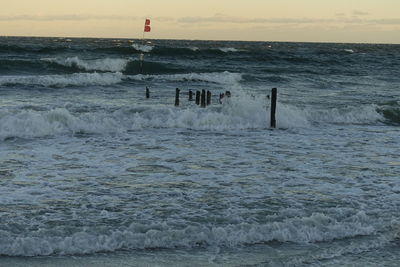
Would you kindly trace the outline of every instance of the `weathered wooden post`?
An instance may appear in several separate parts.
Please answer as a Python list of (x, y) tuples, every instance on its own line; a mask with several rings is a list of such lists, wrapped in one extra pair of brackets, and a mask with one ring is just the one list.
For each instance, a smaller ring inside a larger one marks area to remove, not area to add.
[(146, 99), (149, 99), (150, 97), (150, 92), (148, 87), (146, 87)]
[(225, 94), (224, 93), (220, 93), (219, 98), (219, 103), (222, 104), (222, 99), (224, 98)]
[(277, 88), (272, 88), (271, 95), (271, 110), (270, 127), (272, 128), (276, 128), (276, 118), (275, 114), (276, 112), (277, 94)]
[(189, 101), (193, 101), (193, 94), (192, 90), (189, 90)]
[(178, 88), (176, 88), (175, 102), (175, 106), (179, 106), (179, 97), (180, 89)]
[(201, 107), (204, 108), (206, 107), (206, 94), (205, 90), (202, 90), (201, 97)]
[(207, 90), (207, 106), (211, 104), (211, 96), (212, 96), (211, 92)]
[(198, 106), (200, 103), (200, 91), (196, 91), (196, 100), (195, 101)]

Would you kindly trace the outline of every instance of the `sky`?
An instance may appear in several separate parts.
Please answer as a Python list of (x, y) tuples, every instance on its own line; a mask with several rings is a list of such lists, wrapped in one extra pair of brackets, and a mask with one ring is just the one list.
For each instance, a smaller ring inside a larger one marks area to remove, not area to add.
[(143, 24), (146, 17), (151, 19), (152, 31), (145, 37), (153, 39), (237, 40), (254, 41), (340, 42), (365, 43), (391, 43), (400, 44), (400, 0), (238, 0), (83, 0), (0, 0), (0, 36), (37, 36), (82, 37), (131, 38), (142, 38)]

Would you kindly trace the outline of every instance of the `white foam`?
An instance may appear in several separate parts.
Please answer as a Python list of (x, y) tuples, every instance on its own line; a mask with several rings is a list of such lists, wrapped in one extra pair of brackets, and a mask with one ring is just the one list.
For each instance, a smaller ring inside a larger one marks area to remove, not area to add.
[(56, 58), (43, 58), (42, 61), (53, 62), (64, 66), (73, 67), (77, 67), (77, 68), (89, 71), (102, 71), (121, 72), (125, 69), (129, 61), (128, 59), (108, 58), (103, 59), (83, 60), (78, 57), (69, 57), (64, 59)]
[(0, 141), (10, 137), (31, 138), (58, 135), (73, 134), (78, 132), (83, 133), (94, 133), (98, 134), (121, 133), (131, 130), (147, 128), (182, 128), (204, 130), (230, 130), (245, 129), (264, 128), (268, 125), (267, 118), (267, 111), (261, 102), (257, 102), (251, 99), (233, 97), (223, 102), (222, 106), (212, 108), (202, 109), (195, 106), (189, 106), (179, 109), (169, 106), (150, 106), (136, 107), (135, 110), (141, 110), (132, 114), (131, 108), (122, 108), (112, 113), (98, 112), (90, 112), (82, 114), (75, 114), (64, 108), (45, 111), (26, 110), (24, 111), (10, 111), (4, 110), (0, 115)]
[(153, 51), (151, 50), (155, 47), (148, 45), (143, 45), (134, 43), (133, 45), (132, 43), (132, 47), (139, 51), (147, 53), (151, 51)]
[(115, 230), (110, 229), (102, 233), (97, 233), (90, 229), (78, 231), (70, 235), (60, 229), (56, 231), (42, 229), (35, 232), (29, 232), (29, 236), (20, 237), (5, 231), (1, 232), (0, 255), (15, 256), (29, 256), (59, 254), (84, 254), (125, 249), (184, 248), (206, 247), (210, 246), (217, 247), (236, 247), (242, 245), (255, 244), (273, 241), (285, 242), (306, 243), (329, 241), (363, 235), (369, 235), (375, 233), (375, 228), (369, 225), (369, 218), (364, 213), (360, 212), (343, 221), (339, 221), (326, 215), (318, 213), (305, 217), (289, 218), (283, 221), (264, 224), (248, 223), (231, 224), (218, 226), (194, 225), (189, 225), (184, 228), (178, 228), (165, 222), (148, 224), (133, 223), (128, 227)]
[(294, 106), (281, 103), (278, 102), (277, 107), (276, 115), (277, 127), (280, 128), (306, 127), (307, 127), (311, 126), (311, 122), (304, 112), (300, 109)]
[[(269, 127), (270, 112), (267, 98), (254, 98), (236, 90), (231, 98), (224, 98), (222, 106), (215, 105), (205, 109), (190, 105), (177, 109), (173, 107), (164, 105), (135, 107), (134, 114), (131, 108), (122, 108), (112, 113), (95, 111), (82, 114), (74, 114), (66, 109), (56, 109), (45, 111), (26, 110), (22, 111), (11, 111), (3, 110), (0, 114), (0, 141), (10, 137), (32, 138), (64, 134), (73, 134), (79, 132), (93, 134), (123, 133), (127, 131), (148, 128), (182, 128), (200, 130), (213, 130), (217, 131), (226, 130), (261, 129)], [(375, 111), (374, 106), (369, 106), (359, 109), (354, 108), (349, 111), (337, 111), (333, 110), (322, 112), (317, 110), (307, 111), (282, 103), (278, 103), (277, 116), (277, 127), (286, 129), (293, 128), (309, 127), (314, 123), (349, 123), (356, 124), (373, 122), (383, 117)]]
[(42, 112), (34, 111), (21, 111), (17, 113), (11, 112), (2, 112), (0, 119), (0, 141), (10, 137), (31, 138), (57, 135), (62, 134), (71, 134), (80, 132), (87, 133), (103, 133), (118, 132), (122, 130), (118, 123), (119, 122), (108, 115), (91, 113), (79, 116), (74, 116), (67, 110), (63, 108), (60, 108)]
[(237, 48), (227, 47), (222, 47), (224, 48), (219, 48), (219, 50), (226, 53), (238, 52), (241, 50), (235, 49)]
[(334, 123), (355, 124), (359, 124), (370, 123), (384, 120), (384, 116), (377, 111), (378, 106), (374, 104), (368, 104), (370, 105), (357, 106), (351, 106), (343, 108), (337, 108), (322, 110), (318, 110), (311, 108), (305, 108), (303, 111), (299, 110), (296, 112), (302, 113), (305, 118), (310, 121), (315, 122)]
[(121, 82), (123, 77), (122, 73), (116, 72), (118, 73), (76, 73), (68, 75), (46, 75), (24, 76), (0, 76), (0, 85), (32, 85), (48, 87), (55, 87), (78, 86), (82, 86), (97, 85), (104, 86), (109, 85), (116, 84)]
[(175, 81), (201, 81), (215, 83), (220, 84), (231, 85), (239, 83), (242, 79), (242, 74), (238, 73), (232, 73), (225, 71), (226, 72), (202, 73), (192, 73), (184, 74), (162, 75), (140, 75), (142, 74), (129, 76), (128, 77), (133, 80), (154, 80)]

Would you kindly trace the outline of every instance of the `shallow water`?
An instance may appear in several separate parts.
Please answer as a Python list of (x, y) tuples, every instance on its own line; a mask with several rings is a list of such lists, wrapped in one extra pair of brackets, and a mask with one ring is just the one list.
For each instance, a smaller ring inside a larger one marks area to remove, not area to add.
[[(124, 40), (90, 39), (73, 39), (67, 42), (61, 39), (1, 38), (0, 53), (0, 262), (4, 265), (116, 266), (177, 266), (231, 266), (322, 265), (395, 266), (399, 259), (400, 160), (399, 131), (400, 116), (399, 97), (399, 77), (394, 74), (399, 63), (400, 46), (332, 44), (155, 41), (147, 49), (145, 67), (140, 74), (135, 58), (143, 47)], [(203, 109), (187, 101), (187, 89), (207, 89), (213, 92), (212, 105)], [(269, 95), (271, 87), (278, 87), (277, 129), (269, 129)], [(173, 107), (175, 87), (181, 88), (181, 107)], [(230, 89), (233, 96), (218, 104), (218, 94)], [(150, 86), (151, 99), (144, 99), (145, 86)]]

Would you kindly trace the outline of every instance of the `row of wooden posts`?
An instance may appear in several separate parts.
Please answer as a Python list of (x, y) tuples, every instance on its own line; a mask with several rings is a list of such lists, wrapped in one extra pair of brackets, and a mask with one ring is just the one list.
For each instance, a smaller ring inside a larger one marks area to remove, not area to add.
[[(212, 95), (210, 91), (203, 90), (200, 92), (201, 91), (196, 91), (195, 98), (195, 103), (200, 106), (204, 108), (209, 105), (211, 104), (211, 99)], [(271, 93), (271, 104), (270, 123), (270, 127), (272, 128), (276, 128), (276, 118), (277, 88), (272, 88)], [(180, 97), (180, 89), (176, 87), (175, 102), (175, 106), (179, 106), (180, 102), (179, 95)], [(227, 92), (219, 94), (219, 98), (220, 104), (223, 97), (230, 97), (231, 95), (230, 91), (225, 91)], [(192, 90), (189, 90), (189, 101), (193, 101), (193, 95), (194, 95)], [(146, 87), (146, 99), (150, 98), (150, 91), (148, 87)]]

